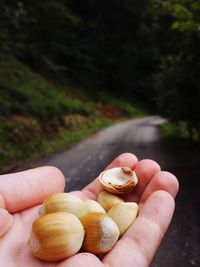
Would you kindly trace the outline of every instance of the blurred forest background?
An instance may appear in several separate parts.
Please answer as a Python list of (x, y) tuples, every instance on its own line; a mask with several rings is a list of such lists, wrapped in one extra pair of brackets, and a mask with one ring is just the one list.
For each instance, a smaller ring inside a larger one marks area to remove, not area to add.
[(143, 115), (149, 112), (159, 114), (169, 119), (169, 123), (163, 126), (165, 134), (188, 140), (193, 140), (198, 143), (200, 138), (200, 0), (87, 0), (83, 1), (71, 0), (16, 1), (10, 0), (0, 0), (1, 13), (0, 20), (0, 168), (4, 169), (14, 162), (47, 154), (84, 137), (90, 132), (105, 126), (115, 119)]

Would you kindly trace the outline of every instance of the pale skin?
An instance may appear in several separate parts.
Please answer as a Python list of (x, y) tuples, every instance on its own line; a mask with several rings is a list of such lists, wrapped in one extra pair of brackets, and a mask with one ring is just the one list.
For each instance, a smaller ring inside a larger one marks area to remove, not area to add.
[[(126, 196), (126, 201), (136, 201), (140, 207), (140, 212), (138, 217), (135, 222), (116, 244), (114, 248), (101, 259), (94, 255), (86, 252), (81, 252), (61, 262), (55, 263), (49, 263), (41, 261), (33, 257), (28, 245), (28, 240), (30, 235), (32, 222), (38, 217), (38, 210), (42, 202), (49, 196), (57, 192), (63, 192), (65, 184), (63, 174), (57, 169), (53, 167), (43, 167), (17, 173), (4, 175), (0, 176), (0, 258), (1, 266), (18, 267), (86, 267), (119, 267), (123, 266), (130, 267), (145, 267), (149, 266), (170, 223), (175, 208), (174, 199), (178, 191), (178, 181), (174, 175), (165, 171), (161, 171), (159, 165), (155, 162), (151, 160), (144, 160), (138, 161), (135, 155), (128, 153), (124, 153), (116, 158), (107, 168), (122, 166), (127, 166), (134, 169), (139, 179), (139, 182), (133, 193)], [(81, 191), (72, 192), (82, 198), (87, 198), (96, 199), (102, 188), (97, 180), (95, 180)]]

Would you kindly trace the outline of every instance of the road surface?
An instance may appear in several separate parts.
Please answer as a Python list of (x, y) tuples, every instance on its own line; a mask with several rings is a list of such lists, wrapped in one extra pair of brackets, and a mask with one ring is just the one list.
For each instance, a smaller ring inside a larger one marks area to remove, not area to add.
[(183, 267), (200, 266), (200, 214), (199, 209), (200, 205), (199, 196), (199, 187), (200, 185), (198, 177), (200, 173), (199, 170), (191, 170), (182, 168), (183, 164), (178, 164), (185, 160), (183, 156), (176, 153), (176, 151), (170, 149), (161, 139), (158, 127), (164, 120), (158, 116), (153, 116), (140, 119), (130, 120), (123, 122), (107, 128), (95, 134), (71, 148), (41, 160), (37, 165), (50, 165), (58, 167), (64, 174), (67, 179), (67, 184), (66, 191), (76, 190), (82, 188), (96, 177), (115, 157), (124, 152), (131, 152), (137, 155), (138, 159), (150, 158), (158, 162), (163, 170), (168, 170), (173, 172), (179, 178), (180, 186), (180, 192), (176, 200), (176, 211), (172, 223), (164, 240), (151, 266), (152, 267), (174, 267), (181, 266)]

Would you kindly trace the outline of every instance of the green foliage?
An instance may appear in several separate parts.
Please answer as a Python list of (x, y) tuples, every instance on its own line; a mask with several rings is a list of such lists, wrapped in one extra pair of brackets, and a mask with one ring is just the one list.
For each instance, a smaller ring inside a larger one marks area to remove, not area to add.
[(148, 114), (144, 109), (137, 105), (124, 100), (119, 100), (115, 99), (112, 102), (115, 106), (119, 107), (123, 111), (123, 115), (128, 116), (143, 116)]
[(188, 32), (199, 31), (200, 27), (198, 16), (196, 19), (196, 12), (199, 8), (199, 3), (198, 1), (192, 2), (194, 1), (182, 1), (178, 0), (172, 5), (171, 6), (171, 10), (170, 10), (175, 19), (173, 23), (172, 24), (172, 29), (178, 30), (182, 32)]
[(120, 109), (122, 113), (121, 115), (124, 116), (143, 116), (148, 114), (147, 110), (146, 112), (144, 106), (134, 103), (134, 101), (131, 101), (123, 97), (120, 99), (114, 96), (110, 93), (108, 93), (104, 91), (100, 91), (95, 93), (90, 93), (90, 98), (94, 101), (100, 106), (105, 104), (109, 104)]
[(20, 160), (24, 160), (28, 159), (33, 158), (37, 155), (40, 154), (43, 149), (42, 132), (40, 124), (36, 120), (32, 119), (23, 120), (18, 118), (20, 121), (11, 120), (3, 119), (0, 120), (0, 153), (1, 157), (0, 164), (0, 168), (4, 167), (4, 168), (12, 162), (16, 163)]
[(174, 142), (180, 142), (180, 144), (183, 140), (192, 141), (199, 141), (200, 139), (199, 133), (195, 130), (197, 129), (190, 129), (188, 125), (183, 121), (179, 121), (177, 124), (168, 122), (163, 124), (160, 126), (161, 128), (162, 135), (166, 138), (173, 141)]
[(77, 113), (87, 115), (91, 113), (92, 111), (89, 105), (84, 105), (79, 101), (70, 99), (64, 96), (64, 94), (58, 90), (57, 90), (39, 75), (34, 73), (26, 66), (21, 63), (15, 58), (11, 56), (2, 56), (0, 59), (0, 92), (1, 96), (0, 101), (0, 112), (1, 116), (9, 116), (13, 114), (19, 114), (27, 116), (30, 115), (34, 116), (42, 120), (47, 120), (53, 117), (60, 116), (67, 114)]
[(200, 57), (199, 49), (200, 39), (200, 15), (200, 1), (178, 0), (171, 1), (173, 2), (163, 1), (165, 4), (161, 12), (157, 11), (160, 17), (160, 21), (166, 15), (171, 18), (170, 24), (168, 26), (169, 31), (168, 36), (167, 47), (163, 46), (164, 53), (162, 55), (158, 69), (154, 76), (154, 86), (156, 94), (155, 98), (160, 112), (165, 116), (169, 118), (174, 122), (183, 121), (187, 124), (190, 129), (196, 129), (197, 132), (200, 132), (199, 112), (200, 112), (199, 106), (200, 100), (200, 75), (199, 77), (200, 67), (199, 63)]

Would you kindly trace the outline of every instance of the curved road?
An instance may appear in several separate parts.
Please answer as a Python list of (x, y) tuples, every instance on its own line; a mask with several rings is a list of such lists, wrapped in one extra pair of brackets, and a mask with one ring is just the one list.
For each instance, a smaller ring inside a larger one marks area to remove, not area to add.
[(64, 174), (67, 179), (67, 187), (66, 191), (81, 189), (98, 175), (115, 157), (124, 152), (131, 152), (137, 155), (138, 159), (149, 158), (157, 161), (163, 170), (168, 170), (174, 173), (177, 177), (181, 177), (180, 181), (181, 189), (176, 200), (176, 211), (172, 223), (152, 264), (151, 267), (174, 267), (181, 266), (183, 267), (200, 266), (200, 213), (197, 209), (200, 207), (199, 192), (199, 178), (200, 174), (199, 170), (191, 170), (182, 168), (180, 162), (184, 162), (184, 155), (178, 154), (161, 140), (158, 127), (164, 120), (158, 116), (153, 116), (123, 122), (107, 128), (95, 134), (71, 148), (46, 158), (37, 163), (37, 166), (46, 165), (50, 165), (58, 167)]
[(163, 122), (163, 119), (157, 116), (147, 117), (143, 119), (129, 120), (109, 127), (93, 135), (70, 149), (60, 152), (41, 161), (40, 162), (41, 166), (46, 164), (58, 167), (64, 174), (67, 179), (67, 191), (72, 190), (80, 189), (90, 181), (94, 179), (105, 167), (108, 164), (117, 156), (121, 153), (126, 152), (131, 152), (136, 154), (139, 159), (146, 158), (151, 158), (158, 161), (162, 166), (164, 163), (164, 158), (160, 156), (160, 142), (159, 133), (156, 126)]

